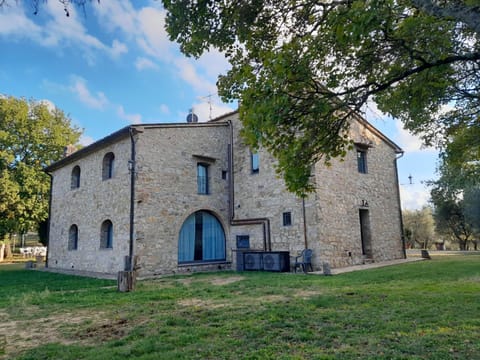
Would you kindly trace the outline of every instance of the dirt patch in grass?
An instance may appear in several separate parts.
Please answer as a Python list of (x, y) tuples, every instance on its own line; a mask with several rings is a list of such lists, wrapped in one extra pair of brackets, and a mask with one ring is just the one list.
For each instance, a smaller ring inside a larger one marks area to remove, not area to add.
[[(66, 312), (36, 319), (16, 320), (9, 320), (8, 312), (0, 312), (1, 325), (0, 328), (0, 359), (5, 358), (10, 358), (24, 351), (41, 345), (50, 343), (73, 344), (83, 343), (87, 344), (92, 343), (96, 343), (122, 337), (126, 335), (133, 324), (124, 319), (119, 319), (115, 320), (109, 319), (106, 313), (88, 311)], [(23, 311), (29, 312), (28, 308)]]
[(293, 297), (297, 298), (308, 299), (318, 295), (322, 295), (322, 291), (318, 290), (317, 291), (311, 290), (300, 290), (300, 291), (293, 293)]
[(187, 307), (198, 307), (212, 309), (225, 307), (229, 305), (230, 304), (222, 303), (215, 303), (211, 301), (208, 301), (196, 298), (190, 298), (186, 299), (183, 299), (179, 301), (178, 302), (179, 305)]
[(187, 286), (189, 286), (193, 281), (193, 279), (191, 278), (184, 278), (176, 280), (181, 284)]
[(242, 276), (234, 276), (230, 277), (220, 277), (211, 279), (210, 282), (213, 285), (226, 285), (238, 282), (244, 280), (244, 277)]
[(178, 282), (184, 285), (188, 286), (194, 282), (203, 282), (208, 281), (210, 284), (215, 285), (219, 285), (219, 286), (231, 284), (245, 279), (244, 278), (243, 276), (238, 276), (222, 277), (218, 276), (220, 277), (214, 277), (207, 280), (203, 279), (199, 279), (188, 277), (190, 278), (183, 278), (178, 280)]
[(86, 327), (86, 328), (76, 332), (75, 335), (78, 339), (93, 343), (107, 341), (115, 339), (119, 339), (127, 335), (132, 325), (131, 321), (127, 319), (118, 319), (114, 320), (105, 319)]

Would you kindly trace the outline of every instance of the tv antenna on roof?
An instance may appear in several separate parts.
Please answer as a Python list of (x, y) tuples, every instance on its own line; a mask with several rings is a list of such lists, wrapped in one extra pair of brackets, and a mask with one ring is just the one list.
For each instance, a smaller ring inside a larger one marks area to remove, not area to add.
[(408, 177), (409, 182), (406, 184), (399, 184), (403, 186), (404, 185), (412, 185), (414, 184), (413, 179), (413, 177), (410, 173)]
[(212, 94), (208, 94), (207, 96), (199, 97), (197, 98), (201, 100), (208, 99), (207, 102), (209, 105), (209, 120), (212, 120)]

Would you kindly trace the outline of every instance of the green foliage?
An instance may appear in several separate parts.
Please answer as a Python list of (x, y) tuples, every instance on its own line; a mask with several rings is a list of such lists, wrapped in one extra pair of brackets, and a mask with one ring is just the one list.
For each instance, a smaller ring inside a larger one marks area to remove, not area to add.
[(479, 218), (474, 216), (468, 215), (468, 209), (475, 209), (474, 205), (469, 206), (477, 193), (476, 188), (472, 188), (470, 185), (459, 180), (454, 171), (448, 164), (443, 163), (441, 167), (441, 176), (438, 180), (430, 182), (431, 190), (431, 199), (434, 206), (434, 215), (437, 232), (457, 242), (461, 250), (466, 250), (469, 241), (474, 241), (473, 236), (474, 228), (478, 228), (480, 223), (475, 223)]
[[(9, 345), (7, 355), (9, 359), (273, 359), (473, 359), (480, 358), (480, 345), (477, 341), (480, 325), (477, 314), (480, 309), (478, 267), (479, 255), (435, 258), (431, 260), (328, 277), (256, 272), (199, 274), (188, 276), (176, 276), (140, 281), (134, 293), (118, 293), (113, 281), (100, 280), (17, 269), (0, 265), (0, 310), (3, 314), (2, 323)], [(28, 334), (41, 335), (42, 342), (23, 341)], [(30, 346), (22, 351), (21, 344)]]
[(425, 206), (421, 209), (411, 211), (407, 210), (403, 211), (404, 232), (407, 243), (411, 248), (429, 249), (436, 239), (433, 215), (430, 207)]
[(81, 133), (79, 129), (72, 125), (69, 118), (59, 109), (50, 110), (45, 104), (31, 100), (9, 98), (0, 98), (0, 235), (15, 232), (25, 232), (34, 228), (37, 224), (46, 219), (48, 211), (48, 200), (50, 181), (48, 175), (43, 172), (43, 168), (52, 162), (60, 159), (63, 155), (63, 150), (66, 145), (77, 143)]
[(312, 165), (322, 159), (328, 163), (331, 157), (343, 156), (350, 143), (347, 133), (351, 114), (358, 111), (370, 100), (374, 100), (382, 111), (402, 120), (408, 129), (423, 136), (426, 143), (447, 147), (451, 141), (450, 133), (460, 125), (478, 132), (479, 96), (480, 41), (475, 16), (478, 12), (475, 1), (456, 1), (454, 8), (446, 2), (435, 2), (435, 6), (425, 6), (433, 2), (408, 0), (325, 2), (299, 0), (283, 1), (213, 1), (163, 0), (167, 15), (167, 29), (171, 40), (177, 41), (185, 54), (197, 57), (214, 46), (225, 53), (232, 66), (230, 71), (219, 78), (217, 85), (221, 96), (227, 101), (239, 100), (240, 116), (245, 128), (244, 135), (251, 147), (264, 146), (278, 159), (278, 170), (284, 176), (288, 189), (302, 195), (312, 188), (309, 179)]

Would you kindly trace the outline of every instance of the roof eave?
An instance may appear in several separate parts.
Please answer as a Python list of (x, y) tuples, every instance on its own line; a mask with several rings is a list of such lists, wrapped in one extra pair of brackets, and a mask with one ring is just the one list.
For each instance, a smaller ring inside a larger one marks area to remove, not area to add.
[(44, 168), (45, 173), (50, 173), (85, 156), (94, 152), (102, 148), (112, 144), (126, 137), (130, 134), (130, 129), (135, 126), (127, 126), (85, 147), (60, 160), (55, 162)]

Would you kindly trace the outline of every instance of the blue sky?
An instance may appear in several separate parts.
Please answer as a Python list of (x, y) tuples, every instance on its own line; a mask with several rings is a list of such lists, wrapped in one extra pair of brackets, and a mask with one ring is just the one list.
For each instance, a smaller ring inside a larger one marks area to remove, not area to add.
[[(102, 0), (99, 5), (95, 0), (87, 4), (85, 14), (81, 9), (70, 8), (70, 16), (66, 18), (63, 6), (56, 0), (41, 3), (39, 13), (35, 16), (28, 0), (17, 2), (12, 0), (0, 10), (0, 94), (44, 100), (63, 110), (85, 132), (81, 140), (85, 146), (131, 123), (168, 122), (183, 122), (192, 107), (202, 122), (235, 109), (235, 104), (223, 104), (216, 94), (215, 84), (218, 74), (223, 73), (228, 69), (228, 64), (220, 53), (212, 51), (197, 60), (184, 57), (178, 50), (178, 45), (170, 42), (164, 28), (165, 13), (160, 1)], [(421, 182), (434, 178), (437, 153), (431, 149), (421, 149), (419, 140), (404, 131), (399, 122), (385, 117), (373, 106), (366, 108), (367, 119), (406, 151), (405, 155), (398, 161), (403, 207), (407, 209), (416, 209), (427, 203), (428, 191)], [(409, 184), (409, 174), (413, 176), (413, 184)]]

